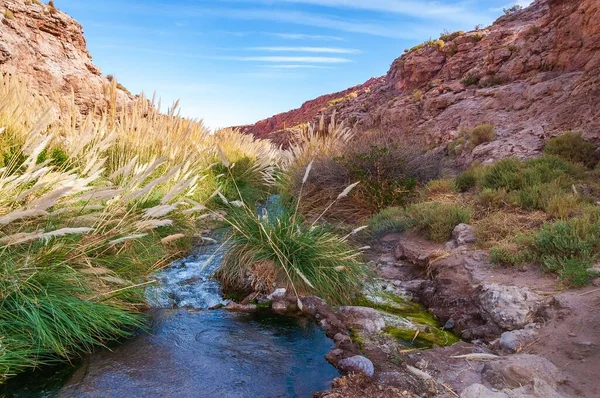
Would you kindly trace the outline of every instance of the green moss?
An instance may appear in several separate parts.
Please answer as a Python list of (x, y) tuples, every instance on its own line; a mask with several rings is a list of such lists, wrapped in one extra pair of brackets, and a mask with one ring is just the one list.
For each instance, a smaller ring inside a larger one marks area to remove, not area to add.
[[(416, 329), (409, 329), (394, 327), (386, 327), (383, 331), (397, 340), (409, 346), (420, 348), (428, 348), (434, 346), (448, 346), (456, 343), (460, 340), (451, 333), (429, 326)], [(417, 335), (417, 330), (419, 331)]]
[(360, 351), (364, 348), (364, 340), (359, 330), (352, 328), (349, 330), (349, 335), (352, 341), (356, 344)]

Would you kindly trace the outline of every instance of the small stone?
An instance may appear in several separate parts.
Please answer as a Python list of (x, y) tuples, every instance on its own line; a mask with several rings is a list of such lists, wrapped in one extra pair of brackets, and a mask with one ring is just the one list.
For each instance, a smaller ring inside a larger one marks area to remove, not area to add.
[(577, 335), (575, 333), (571, 332), (567, 334), (571, 337), (576, 337)]
[(362, 372), (369, 377), (373, 377), (375, 371), (373, 363), (367, 358), (363, 356), (359, 355), (343, 359), (338, 362), (337, 366), (341, 373), (346, 374), (358, 373)]
[(279, 288), (275, 290), (271, 293), (271, 294), (267, 296), (267, 299), (274, 301), (279, 301), (284, 299), (286, 295), (287, 291), (285, 288)]
[(455, 325), (455, 321), (452, 319), (448, 319), (445, 324), (444, 323), (443, 329), (448, 330), (453, 329)]
[(289, 307), (287, 302), (282, 300), (283, 301), (276, 301), (272, 303), (272, 310), (277, 313), (284, 313), (288, 312)]

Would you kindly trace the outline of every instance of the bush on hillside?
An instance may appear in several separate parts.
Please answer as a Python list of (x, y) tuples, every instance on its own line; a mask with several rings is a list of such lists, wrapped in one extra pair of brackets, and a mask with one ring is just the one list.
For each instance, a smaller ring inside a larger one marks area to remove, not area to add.
[(597, 146), (590, 142), (585, 140), (581, 133), (573, 132), (568, 132), (564, 134), (547, 140), (544, 147), (544, 153), (550, 155), (555, 155), (573, 163), (580, 163), (591, 169), (598, 165), (600, 158), (600, 153)]
[(408, 218), (404, 209), (399, 207), (391, 207), (382, 210), (369, 220), (369, 231), (373, 237), (378, 237), (391, 232), (403, 232), (410, 228), (411, 224), (411, 220)]
[(495, 129), (494, 125), (487, 123), (485, 124), (481, 124), (477, 126), (470, 130), (470, 144), (472, 148), (474, 148), (484, 143), (490, 142), (494, 140), (496, 136)]
[(422, 232), (431, 240), (437, 242), (444, 242), (450, 239), (454, 228), (459, 224), (469, 222), (471, 214), (470, 210), (454, 203), (449, 204), (436, 202), (424, 202), (409, 206), (406, 211), (407, 215), (411, 220), (413, 228)]

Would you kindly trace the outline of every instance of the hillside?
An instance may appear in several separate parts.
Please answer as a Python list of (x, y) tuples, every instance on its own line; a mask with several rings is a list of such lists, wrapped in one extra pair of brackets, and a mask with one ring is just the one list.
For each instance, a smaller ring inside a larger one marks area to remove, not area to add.
[[(495, 141), (478, 147), (472, 152), (461, 155), (465, 165), (474, 159), (491, 160), (509, 156), (528, 157), (540, 151), (545, 138), (567, 130), (580, 130), (589, 138), (598, 137), (600, 126), (600, 110), (597, 106), (600, 94), (600, 2), (593, 0), (537, 0), (530, 7), (501, 17), (490, 27), (476, 31), (447, 34), (409, 50), (393, 62), (386, 76), (368, 81), (369, 90), (352, 89), (306, 102), (300, 109), (274, 116), (242, 130), (262, 137), (281, 128), (315, 120), (323, 113), (327, 115), (334, 112), (358, 133), (376, 128), (391, 136), (417, 139), (429, 147), (447, 143), (461, 136), (461, 130), (489, 122), (496, 127), (497, 137)], [(331, 98), (344, 98), (349, 91), (358, 93), (356, 97), (332, 102)]]
[[(37, 0), (26, 1), (22, 0), (0, 0), (0, 67), (0, 71), (12, 73), (29, 78), (33, 90), (47, 97), (57, 94), (63, 97), (73, 95), (76, 104), (81, 112), (85, 114), (94, 107), (105, 108), (111, 100), (110, 79), (102, 75), (98, 67), (93, 63), (92, 58), (87, 49), (82, 26), (71, 17), (52, 6), (44, 4)], [(122, 88), (115, 91), (115, 100), (119, 105), (131, 101), (132, 95)]]

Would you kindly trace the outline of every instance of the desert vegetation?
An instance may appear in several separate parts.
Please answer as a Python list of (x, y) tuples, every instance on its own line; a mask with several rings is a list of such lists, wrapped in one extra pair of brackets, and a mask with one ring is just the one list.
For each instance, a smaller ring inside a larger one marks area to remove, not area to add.
[[(78, 115), (73, 104), (61, 103), (64, 112), (72, 117), (58, 117), (57, 109), (40, 97), (31, 94), (26, 83), (5, 74), (0, 80), (0, 380), (29, 367), (69, 357), (130, 333), (142, 325), (143, 288), (152, 281), (151, 274), (188, 250), (192, 243), (199, 218), (218, 205), (213, 199), (231, 196), (230, 178), (234, 179), (246, 201), (258, 200), (273, 183), (278, 160), (284, 158), (269, 142), (259, 142), (233, 131), (222, 131), (212, 135), (197, 121), (179, 118), (175, 107), (162, 114), (145, 97), (138, 97), (129, 109), (119, 110), (115, 104), (86, 116)], [(238, 168), (223, 178), (218, 167), (221, 155), (228, 157)], [(115, 80), (108, 92), (116, 90)]]

